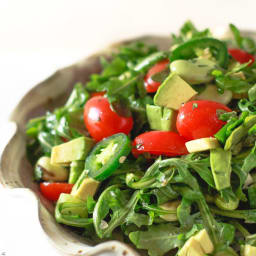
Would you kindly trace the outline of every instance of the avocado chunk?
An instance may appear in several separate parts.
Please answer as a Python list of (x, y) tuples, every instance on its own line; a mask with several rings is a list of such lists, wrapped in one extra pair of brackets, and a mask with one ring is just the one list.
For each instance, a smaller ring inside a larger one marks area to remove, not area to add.
[(176, 120), (177, 112), (171, 109), (170, 109), (163, 107), (152, 105), (147, 104), (146, 107), (146, 111), (148, 120), (150, 127), (152, 130), (165, 131), (174, 131), (176, 128)]
[(220, 146), (217, 139), (215, 138), (210, 137), (208, 138), (203, 138), (190, 141), (186, 142), (185, 144), (187, 149), (189, 153), (200, 152), (208, 150), (213, 149), (220, 147)]
[(249, 129), (255, 125), (256, 123), (256, 115), (251, 115), (253, 116), (247, 116), (242, 124), (233, 131), (227, 139), (225, 145), (224, 149), (227, 150), (233, 150), (248, 134)]
[(51, 157), (51, 164), (55, 164), (64, 165), (70, 164), (70, 162), (77, 160), (85, 160), (85, 158), (95, 143), (91, 138), (85, 137), (79, 137), (68, 142), (55, 146), (52, 148)]
[(46, 156), (41, 156), (43, 157), (40, 157), (36, 164), (34, 174), (36, 180), (39, 181), (41, 180), (48, 181), (58, 182), (65, 181), (68, 179), (68, 169), (67, 169), (64, 167), (57, 165), (51, 164), (51, 158)]
[(244, 254), (242, 255), (247, 256), (255, 256), (256, 254), (256, 247), (254, 246), (252, 246), (248, 244), (247, 243), (244, 247)]
[(232, 154), (230, 150), (228, 151), (225, 150), (220, 147), (215, 149), (210, 150), (210, 163), (212, 172), (216, 187), (217, 190), (221, 190), (230, 187), (230, 183), (231, 167), (231, 162)]
[(70, 171), (68, 183), (73, 184), (75, 184), (79, 177), (83, 171), (84, 170), (85, 162), (81, 160), (74, 160), (76, 161), (72, 161), (70, 167)]
[(162, 215), (160, 215), (160, 219), (161, 218), (167, 221), (176, 221), (178, 220), (177, 213), (177, 209), (181, 202), (178, 200), (174, 201), (171, 201), (160, 205), (160, 208), (165, 209), (163, 210), (173, 211), (173, 213), (166, 214)]
[[(100, 182), (88, 177), (85, 177), (81, 182), (79, 177), (79, 179), (73, 188), (72, 187), (71, 195), (75, 197), (85, 201), (87, 200), (88, 196), (92, 196), (93, 197), (97, 190), (100, 183)], [(78, 184), (80, 185), (77, 185)]]
[(178, 256), (204, 256), (205, 254), (202, 249), (199, 242), (193, 237), (191, 237), (184, 245), (178, 253)]
[(205, 254), (206, 253), (212, 253), (214, 251), (214, 247), (212, 242), (206, 230), (207, 229), (202, 229), (204, 230), (199, 231), (199, 233), (197, 233), (194, 237), (195, 240), (199, 242)]
[(154, 97), (154, 104), (160, 106), (170, 108), (176, 110), (178, 110), (182, 104), (188, 101), (194, 96), (198, 93), (187, 83), (178, 75), (175, 73), (171, 73), (164, 81), (160, 86), (157, 91)]

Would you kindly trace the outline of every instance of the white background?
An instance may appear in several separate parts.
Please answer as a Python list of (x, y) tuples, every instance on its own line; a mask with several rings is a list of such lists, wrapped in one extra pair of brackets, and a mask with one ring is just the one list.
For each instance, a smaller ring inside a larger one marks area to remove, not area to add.
[[(113, 42), (122, 39), (144, 34), (166, 34), (177, 31), (185, 20), (190, 19), (200, 28), (206, 27), (227, 26), (231, 22), (244, 29), (255, 29), (256, 1), (252, 0), (185, 0), (158, 0), (154, 1), (150, 0), (72, 0), (0, 0), (0, 126), (1, 124), (0, 148), (3, 147), (5, 134), (5, 124), (11, 111), (21, 97), (34, 85), (53, 73), (56, 69), (68, 65)], [(37, 221), (36, 209), (32, 207), (28, 200), (10, 196), (0, 188), (0, 255), (14, 256), (19, 255), (58, 255), (41, 233), (41, 229)]]

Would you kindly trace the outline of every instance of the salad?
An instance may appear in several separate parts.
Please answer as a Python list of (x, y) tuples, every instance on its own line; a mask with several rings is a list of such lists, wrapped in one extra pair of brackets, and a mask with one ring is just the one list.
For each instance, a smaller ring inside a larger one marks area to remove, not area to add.
[(254, 60), (256, 45), (253, 39), (243, 36), (235, 25), (229, 25), (234, 38), (227, 40), (215, 39), (208, 28), (199, 32), (191, 22), (185, 22), (178, 35), (172, 35), (172, 43), (168, 51), (160, 51), (154, 46), (139, 42), (122, 45), (117, 53), (113, 53), (111, 59), (101, 57), (102, 72), (98, 74), (92, 74), (89, 81), (85, 84), (77, 83), (65, 105), (40, 117), (30, 120), (27, 125), (27, 155), (34, 167), (34, 177), (44, 197), (54, 202), (56, 221), (64, 225), (71, 226), (74, 231), (96, 243), (111, 239), (118, 239), (151, 256), (173, 255), (184, 256), (214, 256), (235, 255), (256, 256), (256, 68)]

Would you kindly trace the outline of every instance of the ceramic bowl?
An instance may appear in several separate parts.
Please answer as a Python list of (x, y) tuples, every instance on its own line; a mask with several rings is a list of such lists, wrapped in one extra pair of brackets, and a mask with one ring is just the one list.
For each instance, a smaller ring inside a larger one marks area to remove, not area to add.
[[(127, 256), (131, 255), (136, 256), (139, 254), (127, 245), (117, 241), (111, 241), (102, 243), (97, 245), (93, 245), (84, 238), (80, 237), (63, 225), (58, 224), (54, 218), (54, 206), (40, 194), (38, 186), (33, 180), (33, 169), (26, 158), (25, 149), (26, 142), (25, 127), (27, 122), (30, 118), (42, 115), (48, 110), (52, 110), (56, 107), (61, 106), (67, 98), (76, 82), (87, 82), (92, 73), (100, 72), (100, 65), (99, 56), (109, 56), (109, 54), (117, 49), (118, 45), (137, 40), (156, 45), (163, 50), (167, 50), (170, 45), (170, 37), (150, 36), (146, 36), (112, 45), (104, 50), (68, 67), (58, 71), (41, 83), (32, 88), (21, 100), (11, 115), (10, 120), (9, 141), (2, 151), (0, 167), (0, 183), (6, 188), (19, 188), (19, 193), (28, 193), (31, 197), (31, 203), (38, 203), (38, 211), (39, 221), (43, 230), (56, 247), (60, 250), (60, 255), (104, 255)], [(215, 29), (215, 34), (222, 37), (224, 33), (223, 29)], [(245, 34), (255, 35), (249, 32)]]

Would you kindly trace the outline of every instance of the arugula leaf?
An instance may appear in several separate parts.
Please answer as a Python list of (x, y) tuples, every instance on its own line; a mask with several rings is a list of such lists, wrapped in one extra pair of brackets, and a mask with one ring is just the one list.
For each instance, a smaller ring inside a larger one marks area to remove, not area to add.
[(169, 223), (167, 224), (153, 225), (149, 227), (147, 231), (141, 231), (131, 232), (129, 235), (130, 240), (135, 244), (137, 248), (142, 249), (147, 249), (150, 256), (161, 256), (171, 250), (182, 246), (184, 242), (182, 241), (184, 240), (179, 239), (181, 236), (182, 230)]
[(220, 234), (220, 241), (225, 241), (225, 244), (228, 245), (232, 244), (233, 240), (234, 242), (235, 234), (235, 228), (232, 224), (226, 223), (218, 223), (218, 227)]
[(224, 145), (226, 141), (228, 138), (236, 128), (244, 123), (245, 119), (249, 114), (249, 112), (247, 111), (243, 111), (239, 117), (233, 116), (228, 120), (227, 124), (226, 124), (213, 136), (216, 138)]
[(252, 85), (254, 86), (250, 88), (248, 92), (248, 96), (250, 101), (252, 102), (256, 101), (256, 84), (254, 85)]
[(117, 57), (113, 59), (113, 60), (108, 63), (109, 62), (105, 61), (104, 66), (103, 73), (102, 71), (102, 76), (105, 77), (117, 76), (121, 74), (127, 69), (126, 64), (126, 62), (124, 60), (117, 56)]
[(192, 216), (190, 215), (191, 211), (191, 205), (193, 201), (191, 201), (187, 199), (185, 198), (186, 197), (182, 198), (181, 204), (178, 206), (177, 211), (177, 216), (180, 223), (182, 227), (186, 228), (187, 229), (191, 228), (193, 224), (194, 220)]
[(176, 44), (180, 44), (189, 40), (192, 39), (196, 38), (211, 37), (211, 32), (207, 29), (200, 31), (199, 32), (191, 21), (187, 21), (181, 28), (180, 30), (180, 34), (178, 35), (176, 35), (172, 34), (172, 40), (174, 45)]
[(246, 51), (250, 53), (255, 53), (256, 45), (253, 39), (248, 37), (243, 37), (240, 32), (238, 28), (235, 25), (231, 24), (230, 23), (230, 28), (232, 33), (233, 33), (234, 38), (238, 47), (245, 50)]
[(43, 129), (44, 124), (45, 120), (45, 116), (41, 117), (40, 117), (29, 120), (26, 127), (26, 134), (31, 137), (36, 138), (41, 130)]
[(211, 169), (210, 168), (210, 159), (209, 157), (203, 158), (202, 157), (198, 158), (198, 154), (191, 154), (187, 156), (186, 155), (187, 162), (189, 166), (193, 170), (198, 173), (198, 174), (210, 187), (215, 188), (215, 184)]
[(238, 61), (234, 66), (233, 66), (231, 70), (230, 70), (224, 75), (227, 76), (234, 75), (234, 74), (244, 70), (251, 62), (252, 61), (248, 61), (248, 62), (240, 64)]
[(134, 189), (138, 189), (155, 188), (166, 186), (170, 181), (172, 178), (174, 174), (174, 170), (169, 168), (165, 168), (162, 170), (160, 170), (159, 165), (161, 163), (161, 159), (159, 157), (159, 159), (155, 161), (155, 163), (148, 168), (143, 177), (139, 177), (137, 176), (133, 173), (128, 173), (126, 177), (126, 185)]
[(83, 83), (76, 83), (64, 107), (66, 109), (70, 112), (74, 111), (83, 107), (87, 100), (89, 99), (90, 95), (82, 84)]
[(244, 192), (243, 191), (243, 186), (247, 178), (248, 174), (242, 169), (241, 164), (235, 163), (233, 161), (232, 166), (232, 171), (236, 174), (239, 179), (239, 184), (236, 191), (236, 194), (239, 200), (241, 200), (245, 202), (247, 201), (247, 198)]
[[(200, 189), (199, 185), (196, 179), (188, 170), (188, 166), (186, 162), (185, 163), (183, 159), (174, 158), (170, 158), (159, 162), (159, 167), (174, 166), (177, 168), (178, 172), (181, 177), (181, 181), (185, 184), (189, 186), (194, 192), (202, 195)], [(216, 221), (212, 215), (206, 202), (204, 198), (201, 199), (196, 201), (198, 205), (201, 215), (203, 219), (204, 225), (208, 232), (214, 244), (217, 244), (219, 241), (218, 237), (218, 233)]]
[[(128, 217), (129, 213), (133, 212), (136, 205), (139, 199), (138, 194), (141, 192), (135, 191), (129, 201), (129, 192), (120, 190), (117, 185), (113, 185), (104, 190), (101, 194), (95, 206), (93, 213), (93, 221), (94, 225), (97, 235), (101, 238), (106, 238), (111, 236), (113, 230), (117, 227), (125, 223), (127, 217)], [(111, 218), (107, 223), (106, 218), (107, 216)], [(114, 213), (110, 215), (110, 210)]]
[(255, 162), (256, 156), (256, 143), (255, 141), (255, 145), (252, 149), (250, 153), (244, 160), (243, 166), (242, 167), (242, 171), (248, 174), (252, 169), (256, 167), (256, 160)]
[(210, 207), (212, 208), (210, 208), (213, 213), (217, 215), (233, 218), (238, 219), (242, 219), (249, 223), (255, 223), (256, 221), (256, 211), (255, 209), (245, 210), (235, 210), (231, 211), (227, 210), (222, 210), (218, 208)]
[(123, 80), (131, 79), (131, 78), (138, 73), (133, 71), (134, 67), (144, 58), (157, 51), (156, 46), (147, 45), (141, 42), (134, 42), (129, 44), (124, 45), (119, 48), (118, 53), (113, 54), (110, 63), (102, 59), (103, 67), (103, 71), (99, 74), (95, 74), (91, 75), (90, 80), (86, 85), (86, 88), (90, 91), (103, 91), (108, 89), (111, 85), (113, 81), (118, 80), (122, 81)]
[(254, 184), (252, 187), (251, 185), (248, 189), (248, 194), (250, 205), (251, 208), (255, 209), (256, 207), (256, 187)]
[(223, 75), (216, 77), (215, 82), (216, 80), (216, 85), (222, 90), (232, 90), (230, 91), (240, 94), (245, 93), (249, 92), (248, 91), (253, 85), (246, 80), (244, 80), (240, 78), (232, 76), (228, 76)]
[(136, 225), (136, 226), (140, 228), (142, 226), (148, 226), (153, 224), (153, 218), (149, 215), (147, 215), (139, 213), (137, 213), (133, 212), (129, 214), (126, 219), (127, 224), (131, 224), (132, 223)]
[(62, 143), (61, 139), (57, 136), (52, 134), (51, 133), (42, 131), (38, 135), (38, 140), (43, 151), (45, 155), (46, 155), (50, 156), (52, 147), (56, 145), (58, 145)]
[(157, 200), (157, 204), (160, 205), (167, 202), (175, 199), (179, 196), (177, 192), (173, 190), (171, 185), (169, 183), (168, 185), (163, 187), (152, 189), (150, 192), (150, 194), (155, 196)]

